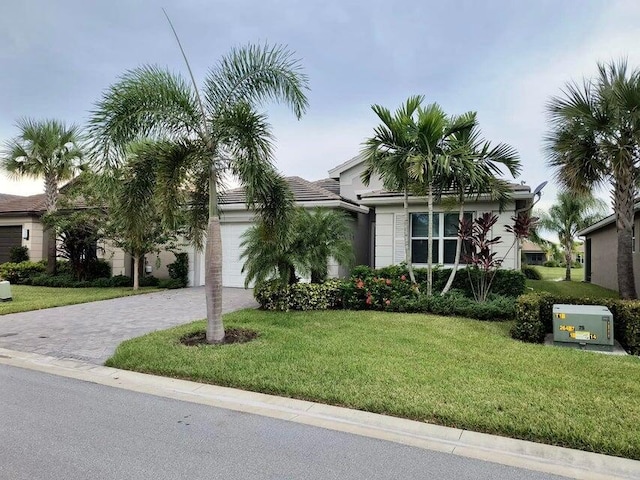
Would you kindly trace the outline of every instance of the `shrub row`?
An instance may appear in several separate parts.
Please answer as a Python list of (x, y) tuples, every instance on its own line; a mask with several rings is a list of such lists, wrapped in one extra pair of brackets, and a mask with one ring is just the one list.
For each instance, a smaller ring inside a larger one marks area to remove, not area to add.
[(46, 269), (45, 262), (38, 262), (24, 261), (19, 263), (7, 262), (0, 265), (0, 278), (8, 281), (13, 284), (25, 284), (29, 283), (32, 277), (42, 274)]
[[(517, 297), (525, 292), (526, 277), (521, 271), (501, 269), (496, 271), (492, 284), (492, 292), (497, 295), (508, 297)], [(366, 266), (357, 266), (352, 270), (351, 279), (366, 280), (372, 278), (383, 278), (395, 280), (403, 278), (408, 280), (409, 274), (406, 265), (402, 264), (376, 269)], [(468, 297), (473, 297), (472, 285), (478, 278), (480, 274), (479, 269), (470, 267), (458, 270), (451, 289), (462, 291)], [(433, 292), (437, 294), (443, 289), (451, 272), (450, 268), (433, 268)], [(420, 290), (426, 290), (427, 268), (417, 268), (413, 270)]]
[(534, 293), (520, 296), (516, 303), (516, 322), (511, 332), (513, 338), (527, 342), (542, 343), (546, 334), (552, 332), (552, 314), (553, 304), (598, 305), (604, 305), (612, 312), (614, 319), (614, 338), (631, 354), (640, 356), (640, 300), (625, 300), (601, 298), (584, 298), (556, 296), (548, 293)]
[[(41, 274), (33, 276), (28, 283), (34, 286), (40, 286), (62, 288), (99, 288), (122, 287), (133, 287), (133, 280), (130, 276), (118, 275), (108, 278), (99, 278), (92, 280), (79, 281), (66, 274), (56, 275)], [(173, 279), (159, 279), (150, 275), (139, 278), (139, 287), (155, 287), (171, 289), (181, 288), (184, 286), (182, 281)]]
[(254, 293), (256, 299), (262, 308), (266, 310), (276, 310), (280, 311), (299, 310), (323, 310), (337, 308), (341, 305), (341, 289), (342, 281), (334, 279), (332, 279), (320, 284), (302, 283), (298, 283), (291, 285), (283, 285), (279, 280), (273, 280), (263, 283), (255, 288)]
[(300, 283), (284, 286), (278, 281), (266, 282), (255, 288), (254, 294), (262, 309), (283, 311), (296, 310), (321, 310), (337, 308), (344, 308), (358, 310), (373, 310), (416, 313), (431, 313), (441, 315), (454, 315), (491, 321), (509, 320), (514, 318), (516, 301), (512, 298), (494, 295), (486, 302), (480, 303), (456, 290), (452, 291), (444, 296), (436, 295), (428, 297), (423, 293), (414, 291), (408, 281), (375, 278), (366, 280), (356, 279), (344, 281), (333, 279), (321, 284)]
[(484, 320), (512, 320), (515, 313), (515, 298), (492, 294), (487, 302), (479, 303), (461, 290), (453, 290), (443, 296), (437, 293), (429, 297), (421, 290), (416, 290), (407, 277), (403, 274), (398, 278), (373, 277), (367, 278), (352, 278), (343, 282), (341, 288), (342, 306), (347, 309), (362, 310), (369, 309), (399, 312), (422, 313), (432, 313), (442, 315), (455, 315)]

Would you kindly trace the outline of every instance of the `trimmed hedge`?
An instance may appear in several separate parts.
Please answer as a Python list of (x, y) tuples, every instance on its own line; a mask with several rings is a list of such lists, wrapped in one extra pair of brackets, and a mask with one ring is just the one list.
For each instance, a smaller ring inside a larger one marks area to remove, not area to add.
[(640, 355), (640, 300), (626, 300), (602, 298), (582, 298), (557, 296), (547, 293), (535, 293), (521, 296), (516, 303), (516, 322), (511, 331), (512, 337), (526, 342), (537, 343), (543, 343), (546, 333), (552, 333), (552, 312), (553, 304), (600, 305), (604, 305), (612, 312), (614, 319), (614, 338), (625, 348), (628, 353), (635, 355)]
[[(495, 272), (495, 276), (492, 285), (492, 294), (508, 297), (517, 297), (525, 292), (526, 278), (522, 272), (514, 270), (500, 269)], [(351, 273), (351, 278), (365, 280), (371, 278), (387, 278), (391, 279), (410, 278), (406, 265), (393, 265), (378, 269), (365, 266), (356, 266)], [(471, 288), (470, 277), (474, 282), (481, 273), (475, 268), (470, 267), (458, 270), (451, 289), (463, 291), (466, 296), (472, 297), (473, 293)], [(452, 269), (435, 267), (433, 271), (433, 293), (438, 294), (444, 287)], [(415, 268), (414, 273), (420, 290), (426, 290), (427, 268)]]
[(307, 283), (298, 283), (291, 285), (283, 285), (279, 280), (273, 280), (265, 282), (255, 287), (254, 291), (254, 295), (262, 309), (269, 310), (287, 311), (292, 310), (323, 310), (336, 308), (340, 307), (341, 303), (340, 295), (342, 282), (339, 280), (331, 279), (319, 284)]
[(128, 287), (132, 286), (132, 278), (120, 275), (109, 278), (99, 278), (92, 280), (85, 280), (77, 281), (74, 277), (67, 274), (57, 275), (53, 276), (45, 273), (37, 275), (31, 278), (30, 284), (34, 286), (39, 286), (61, 288), (98, 288), (121, 287)]
[(16, 263), (8, 262), (0, 265), (0, 278), (8, 281), (13, 284), (29, 284), (34, 276), (41, 274), (46, 271), (46, 266), (41, 262), (22, 261), (24, 262)]
[(541, 272), (534, 267), (532, 266), (525, 265), (521, 269), (526, 278), (532, 280), (542, 280), (542, 276)]

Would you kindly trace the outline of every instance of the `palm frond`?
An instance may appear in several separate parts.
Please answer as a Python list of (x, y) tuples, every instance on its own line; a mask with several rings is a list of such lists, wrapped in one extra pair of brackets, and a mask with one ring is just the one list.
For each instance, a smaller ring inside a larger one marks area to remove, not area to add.
[(204, 91), (207, 105), (211, 116), (215, 118), (238, 103), (256, 104), (267, 100), (282, 101), (291, 108), (296, 117), (300, 118), (306, 110), (308, 103), (305, 92), (308, 88), (308, 77), (303, 73), (300, 61), (294, 58), (293, 53), (282, 46), (249, 45), (233, 49), (227, 56), (223, 57), (216, 67), (209, 72), (204, 82)]
[(197, 106), (195, 95), (190, 86), (183, 78), (168, 71), (155, 66), (144, 66), (127, 72), (114, 84), (105, 91), (91, 113), (88, 132), (93, 141), (92, 148), (92, 160), (96, 167), (100, 169), (117, 167), (124, 159), (123, 152), (129, 142), (137, 139), (150, 138), (158, 140), (176, 139), (201, 135), (204, 124)]

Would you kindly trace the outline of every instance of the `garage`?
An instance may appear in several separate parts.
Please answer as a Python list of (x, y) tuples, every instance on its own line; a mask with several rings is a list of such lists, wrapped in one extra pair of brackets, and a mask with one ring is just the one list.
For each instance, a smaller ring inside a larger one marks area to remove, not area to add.
[(10, 261), (10, 252), (13, 247), (22, 245), (22, 226), (0, 226), (0, 263), (2, 263)]
[[(252, 224), (244, 221), (243, 223), (223, 223), (221, 226), (221, 233), (223, 248), (223, 263), (222, 274), (224, 287), (233, 287), (244, 288), (245, 277), (242, 271), (243, 262), (240, 258), (241, 251), (240, 244), (244, 233)], [(199, 285), (204, 285), (205, 277), (205, 265), (204, 254), (198, 255), (199, 267)]]

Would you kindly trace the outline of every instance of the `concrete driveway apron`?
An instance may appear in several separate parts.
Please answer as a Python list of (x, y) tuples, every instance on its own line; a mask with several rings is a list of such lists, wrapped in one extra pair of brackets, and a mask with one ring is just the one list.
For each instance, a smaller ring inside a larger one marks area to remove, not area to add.
[[(205, 296), (203, 286), (176, 290), (171, 290), (94, 302), (0, 316), (0, 347), (21, 351), (31, 352), (63, 358), (72, 358), (99, 364), (108, 359), (122, 341), (154, 331), (204, 318), (206, 314)], [(250, 290), (225, 287), (223, 295), (223, 313), (245, 308), (258, 307)]]

